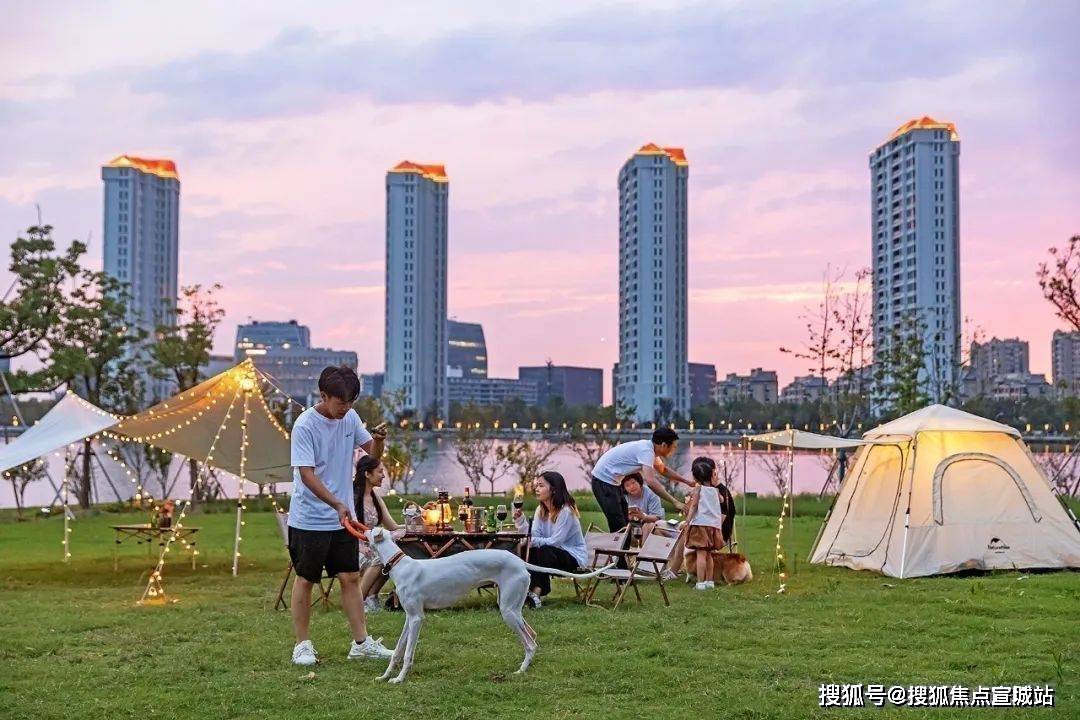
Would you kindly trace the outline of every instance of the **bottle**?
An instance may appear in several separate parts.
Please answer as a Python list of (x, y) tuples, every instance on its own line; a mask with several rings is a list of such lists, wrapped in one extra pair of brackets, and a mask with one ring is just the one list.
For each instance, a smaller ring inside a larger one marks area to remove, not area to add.
[(495, 513), (489, 511), (487, 514), (487, 519), (486, 528), (489, 533), (494, 533), (498, 530), (496, 520)]
[(474, 504), (471, 495), (470, 488), (465, 486), (464, 491), (465, 494), (463, 502), (465, 506), (470, 507)]

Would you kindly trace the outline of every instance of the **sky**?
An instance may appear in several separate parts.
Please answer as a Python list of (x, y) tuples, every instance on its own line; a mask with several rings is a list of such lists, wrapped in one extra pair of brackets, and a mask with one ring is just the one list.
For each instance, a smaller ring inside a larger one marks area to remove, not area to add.
[(515, 377), (517, 366), (552, 362), (604, 368), (606, 382), (617, 356), (617, 173), (622, 163), (645, 142), (685, 147), (689, 162), (689, 360), (714, 363), (721, 375), (761, 367), (778, 369), (782, 383), (807, 370), (804, 362), (778, 351), (805, 338), (805, 310), (818, 302), (825, 273), (851, 275), (871, 262), (868, 153), (904, 121), (924, 115), (956, 123), (961, 139), (962, 314), (986, 335), (1029, 339), (1033, 372), (1050, 372), (1050, 335), (1059, 327), (1034, 278), (1046, 250), (1080, 231), (1080, 56), (1073, 36), (1080, 23), (1080, 3), (1031, 3), (505, 2), (320, 3), (302, 10), (292, 2), (83, 3), (7, 1), (0, 31), (0, 235), (7, 244), (42, 214), (60, 242), (89, 239), (89, 262), (100, 266), (103, 193), (99, 167), (119, 153), (175, 159), (181, 178), (180, 283), (221, 283), (226, 318), (216, 338), (216, 351), (230, 354), (237, 322), (293, 318), (310, 326), (315, 345), (357, 351), (361, 372), (383, 369), (384, 172), (401, 160), (445, 164), (450, 180), (449, 313), (457, 319), (484, 323), (492, 376)]

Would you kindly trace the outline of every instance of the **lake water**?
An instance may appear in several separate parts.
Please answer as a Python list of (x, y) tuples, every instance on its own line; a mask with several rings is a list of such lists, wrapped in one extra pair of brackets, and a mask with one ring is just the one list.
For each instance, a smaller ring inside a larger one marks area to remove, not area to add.
[[(425, 439), (427, 457), (415, 469), (409, 491), (433, 495), (436, 488), (449, 490), (453, 496), (460, 497), (468, 481), (455, 456), (453, 440)], [(683, 442), (669, 465), (688, 477), (690, 464), (697, 455), (707, 455), (730, 467), (733, 492), (743, 492), (743, 453), (739, 446), (721, 442)], [(834, 459), (830, 453), (800, 452), (795, 457), (794, 488), (797, 493), (820, 493)], [(123, 469), (102, 452), (100, 456), (106, 472), (95, 471), (95, 492), (99, 502), (112, 502), (118, 497), (126, 499), (132, 496), (135, 486)], [(777, 495), (778, 491), (773, 474), (767, 467), (769, 456), (779, 463), (780, 472), (786, 473), (782, 455), (756, 450), (747, 454), (745, 488), (760, 495)], [(558, 471), (565, 477), (571, 489), (588, 489), (588, 474), (581, 466), (581, 461), (568, 445), (560, 445), (545, 468)], [(55, 494), (47, 479), (28, 486), (26, 505), (30, 507), (48, 505)], [(176, 460), (170, 473), (170, 480), (180, 474), (171, 496), (175, 498), (187, 497), (187, 470)], [(0, 507), (14, 507), (14, 498), (10, 483), (4, 481), (0, 486)], [(50, 456), (50, 473), (59, 485), (64, 465), (62, 454)], [(226, 497), (236, 497), (236, 480), (231, 475), (219, 474)], [(496, 482), (496, 493), (511, 490), (518, 481), (512, 472)], [(155, 498), (163, 496), (160, 481), (149, 480), (146, 487)], [(288, 487), (279, 486), (277, 491), (288, 491)], [(480, 489), (486, 493), (490, 488), (486, 485)]]

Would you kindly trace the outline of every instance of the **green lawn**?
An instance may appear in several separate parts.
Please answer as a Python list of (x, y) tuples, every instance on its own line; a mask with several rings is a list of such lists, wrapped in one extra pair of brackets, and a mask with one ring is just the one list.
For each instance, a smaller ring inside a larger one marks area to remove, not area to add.
[[(521, 647), (502, 623), (491, 599), (470, 598), (462, 609), (429, 614), (410, 681), (400, 688), (376, 683), (382, 663), (345, 663), (348, 629), (339, 609), (315, 612), (312, 637), (324, 660), (313, 676), (289, 663), (292, 640), (288, 615), (271, 607), (286, 558), (272, 516), (254, 511), (247, 516), (240, 578), (229, 576), (232, 518), (227, 512), (193, 515), (187, 524), (202, 526), (200, 566), (195, 572), (174, 552), (163, 583), (177, 603), (162, 607), (136, 607), (151, 565), (144, 548), (122, 547), (119, 572), (113, 572), (110, 523), (140, 521), (137, 515), (97, 514), (74, 522), (71, 563), (61, 563), (61, 518), (0, 523), (0, 717), (25, 718), (489, 718), (634, 717), (659, 718), (800, 718), (826, 714), (817, 707), (817, 687), (822, 682), (975, 685), (1047, 683), (1057, 686), (1056, 710), (1010, 710), (1009, 716), (1080, 716), (1080, 574), (1068, 572), (947, 577), (901, 581), (866, 573), (799, 564), (786, 596), (770, 595), (776, 584), (770, 570), (774, 518), (759, 514), (740, 519), (740, 537), (757, 573), (752, 584), (700, 594), (679, 583), (672, 588), (673, 606), (665, 609), (655, 591), (646, 592), (644, 608), (631, 602), (614, 612), (576, 605), (569, 585), (559, 584), (546, 608), (528, 615), (542, 646), (531, 671), (522, 678), (511, 674), (521, 660)], [(833, 716), (968, 717), (971, 711), (829, 710)], [(371, 618), (372, 631), (394, 643), (402, 625), (402, 615), (381, 613)], [(804, 558), (820, 520), (809, 513), (795, 522), (800, 555)]]

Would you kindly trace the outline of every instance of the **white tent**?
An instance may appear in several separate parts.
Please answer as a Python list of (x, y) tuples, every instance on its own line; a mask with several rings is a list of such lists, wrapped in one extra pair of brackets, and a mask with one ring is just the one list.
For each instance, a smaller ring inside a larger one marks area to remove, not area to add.
[(1058, 500), (1053, 489), (1014, 428), (936, 404), (873, 429), (863, 436), (868, 445), (859, 451), (811, 554), (811, 562), (877, 571), (892, 577), (916, 577), (975, 569), (1055, 568), (1080, 567), (1080, 529)]
[(123, 419), (112, 431), (130, 439), (162, 448), (236, 475), (241, 475), (241, 462), (244, 461), (244, 480), (258, 484), (292, 482), (289, 435), (266, 406), (261, 385), (269, 382), (248, 359), (240, 364), (140, 413)]
[(70, 444), (92, 436), (116, 424), (120, 419), (100, 409), (71, 392), (67, 392), (44, 416), (9, 444), (0, 446), (0, 472), (4, 472)]

